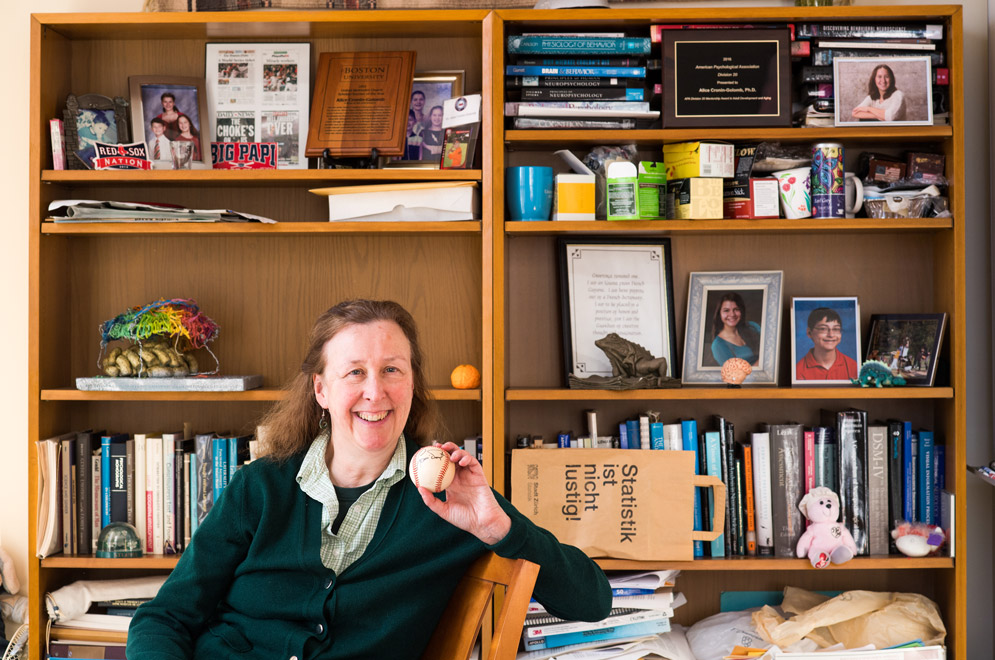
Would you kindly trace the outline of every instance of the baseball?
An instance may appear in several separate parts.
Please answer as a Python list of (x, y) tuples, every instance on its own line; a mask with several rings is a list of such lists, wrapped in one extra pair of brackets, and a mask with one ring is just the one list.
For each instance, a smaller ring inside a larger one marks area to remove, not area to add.
[(416, 486), (424, 487), (433, 492), (441, 492), (451, 484), (457, 467), (451, 462), (449, 454), (438, 446), (425, 446), (416, 451), (409, 464), (409, 477)]

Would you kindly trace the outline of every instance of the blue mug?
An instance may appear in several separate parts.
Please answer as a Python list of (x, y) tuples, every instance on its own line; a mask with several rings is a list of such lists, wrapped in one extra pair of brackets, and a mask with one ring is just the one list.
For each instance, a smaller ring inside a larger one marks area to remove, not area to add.
[(511, 220), (520, 221), (544, 221), (549, 220), (552, 208), (553, 196), (553, 167), (533, 166), (506, 167), (505, 188), (508, 213)]

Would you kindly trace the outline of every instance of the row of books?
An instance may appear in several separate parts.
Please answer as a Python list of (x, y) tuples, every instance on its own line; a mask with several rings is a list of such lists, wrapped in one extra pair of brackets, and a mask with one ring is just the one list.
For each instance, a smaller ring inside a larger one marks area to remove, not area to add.
[(608, 577), (612, 592), (612, 608), (608, 616), (601, 620), (590, 622), (563, 619), (549, 614), (541, 604), (534, 600), (530, 603), (523, 629), (519, 658), (533, 660), (551, 657), (568, 657), (571, 651), (589, 650), (603, 645), (646, 638), (670, 632), (674, 609), (687, 602), (683, 594), (673, 591), (678, 571), (663, 570), (642, 572), (609, 572)]
[[(894, 420), (868, 422), (866, 410), (850, 409), (839, 411), (823, 410), (817, 427), (797, 423), (767, 424), (738, 438), (733, 421), (715, 414), (701, 433), (696, 419), (684, 419), (665, 424), (654, 411), (618, 423), (617, 434), (599, 435), (595, 411), (588, 411), (588, 435), (575, 438), (572, 432), (561, 433), (556, 443), (519, 435), (517, 443), (520, 448), (566, 448), (573, 447), (693, 451), (697, 473), (719, 477), (727, 487), (724, 533), (712, 542), (693, 542), (694, 557), (753, 556), (794, 557), (798, 540), (806, 525), (798, 504), (806, 493), (816, 486), (828, 487), (840, 496), (841, 519), (854, 537), (859, 555), (884, 555), (898, 553), (890, 533), (901, 521), (922, 522), (949, 530), (954, 501), (945, 484), (945, 447), (929, 429), (915, 429), (910, 421)], [(714, 503), (711, 489), (696, 489), (694, 503), (694, 529), (706, 529)]]
[(660, 115), (658, 110), (651, 110), (650, 98), (661, 91), (658, 84), (648, 83), (647, 73), (654, 71), (659, 80), (660, 60), (650, 58), (650, 38), (632, 37), (619, 32), (536, 34), (507, 36), (508, 64), (505, 71), (506, 96), (505, 115), (512, 118), (512, 127), (517, 129), (538, 128), (580, 128), (621, 129), (647, 126)]
[(181, 552), (236, 470), (249, 459), (251, 436), (236, 436), (205, 433), (194, 436), (180, 432), (157, 434), (128, 434), (86, 430), (38, 441), (39, 471), (39, 522), (37, 555), (45, 557), (60, 551), (67, 554), (91, 554), (96, 552), (100, 530), (112, 522), (126, 522), (135, 526), (145, 552), (171, 554)]

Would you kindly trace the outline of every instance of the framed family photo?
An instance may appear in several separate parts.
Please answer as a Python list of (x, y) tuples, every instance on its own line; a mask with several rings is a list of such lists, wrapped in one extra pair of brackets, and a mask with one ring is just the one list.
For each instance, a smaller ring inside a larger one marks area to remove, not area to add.
[(437, 169), (442, 161), (445, 136), (445, 132), (442, 126), (444, 101), (463, 95), (465, 71), (459, 70), (415, 72), (408, 110), (407, 133), (403, 156), (387, 158), (383, 167), (402, 167), (432, 169)]
[(932, 386), (935, 382), (937, 359), (941, 346), (946, 324), (946, 313), (930, 314), (875, 314), (871, 316), (869, 336), (867, 345), (866, 360), (878, 360), (888, 365), (894, 375), (904, 378), (907, 385), (922, 386)]
[(129, 77), (132, 113), (133, 140), (146, 142), (150, 159), (161, 169), (170, 169), (172, 165), (172, 143), (187, 142), (192, 145), (191, 158), (195, 168), (211, 168), (210, 140), (208, 133), (205, 86), (203, 78), (149, 75)]
[(129, 142), (127, 110), (128, 101), (120, 97), (112, 98), (97, 94), (70, 95), (67, 98), (63, 119), (69, 169), (93, 169), (93, 159), (96, 155), (95, 146), (97, 142), (114, 144)]
[(742, 358), (751, 364), (752, 371), (743, 384), (777, 385), (783, 271), (745, 271), (741, 272), (694, 272), (690, 274), (684, 355), (683, 384), (722, 384), (721, 367), (729, 358)]
[(642, 346), (654, 357), (667, 359), (667, 377), (676, 377), (675, 323), (673, 308), (673, 279), (669, 238), (644, 238), (571, 237), (557, 239), (558, 246), (565, 374), (566, 383), (571, 374), (577, 378), (594, 376), (613, 377), (612, 365), (607, 354), (594, 343), (614, 333), (626, 341)]
[(833, 59), (834, 75), (835, 125), (863, 125), (866, 121), (899, 125), (932, 125), (932, 77), (930, 56), (904, 56), (900, 57), (841, 57)]
[(791, 314), (792, 350), (792, 385), (852, 385), (851, 379), (857, 379), (860, 365), (860, 345), (859, 305), (857, 297), (810, 298), (806, 297), (792, 298)]

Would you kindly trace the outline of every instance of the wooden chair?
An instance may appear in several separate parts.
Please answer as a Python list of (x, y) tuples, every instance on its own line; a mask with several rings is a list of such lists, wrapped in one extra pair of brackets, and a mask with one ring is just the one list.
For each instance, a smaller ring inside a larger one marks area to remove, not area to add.
[(539, 570), (538, 565), (523, 559), (514, 560), (500, 557), (493, 553), (488, 553), (473, 564), (464, 575), (452, 596), (422, 656), (422, 660), (468, 660), (497, 584), (505, 586), (506, 591), (500, 611), (496, 619), (488, 651), (483, 657), (489, 660), (514, 660), (521, 636), (528, 605)]

